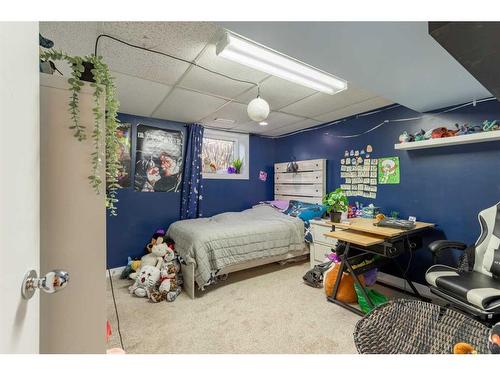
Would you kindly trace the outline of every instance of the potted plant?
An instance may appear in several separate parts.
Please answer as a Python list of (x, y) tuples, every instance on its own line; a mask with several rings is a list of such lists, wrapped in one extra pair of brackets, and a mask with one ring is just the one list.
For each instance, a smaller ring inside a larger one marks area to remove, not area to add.
[(228, 173), (231, 174), (237, 174), (241, 173), (241, 169), (243, 165), (243, 160), (238, 158), (238, 159), (233, 160), (230, 167), (228, 169)]
[(348, 208), (348, 200), (341, 188), (337, 188), (337, 189), (329, 193), (323, 197), (322, 203), (327, 207), (327, 213), (329, 213), (331, 221), (335, 223), (339, 223), (340, 221), (342, 212), (345, 212)]
[[(95, 105), (93, 109), (94, 119), (94, 127), (90, 133), (94, 149), (90, 156), (92, 164), (89, 182), (97, 194), (102, 190), (106, 190), (106, 206), (112, 216), (117, 214), (116, 204), (118, 201), (117, 196), (118, 186), (118, 176), (122, 167), (118, 159), (118, 152), (119, 142), (117, 136), (117, 129), (119, 122), (117, 116), (119, 103), (116, 97), (114, 80), (108, 67), (100, 56), (91, 55), (82, 57), (69, 55), (61, 51), (50, 49), (41, 51), (40, 56), (41, 61), (66, 61), (72, 69), (68, 81), (71, 93), (68, 108), (72, 122), (70, 129), (77, 141), (85, 141), (88, 135), (84, 125), (80, 123), (79, 93), (85, 81), (89, 81), (91, 86), (94, 90), (93, 96)], [(104, 167), (106, 178), (103, 182), (98, 173), (102, 167), (102, 158), (99, 151), (103, 142), (106, 163)], [(103, 135), (99, 125), (102, 118), (105, 122), (105, 130)], [(103, 96), (105, 103), (105, 110), (101, 110), (100, 103)]]

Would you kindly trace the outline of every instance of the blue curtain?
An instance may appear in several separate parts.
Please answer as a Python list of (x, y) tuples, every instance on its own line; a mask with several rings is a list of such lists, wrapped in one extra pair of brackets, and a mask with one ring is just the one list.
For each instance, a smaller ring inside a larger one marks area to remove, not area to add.
[(180, 216), (181, 220), (197, 218), (201, 216), (200, 202), (203, 198), (202, 191), (203, 187), (202, 182), (202, 147), (204, 127), (198, 124), (192, 124), (188, 126), (187, 146), (185, 155), (181, 199), (181, 212)]

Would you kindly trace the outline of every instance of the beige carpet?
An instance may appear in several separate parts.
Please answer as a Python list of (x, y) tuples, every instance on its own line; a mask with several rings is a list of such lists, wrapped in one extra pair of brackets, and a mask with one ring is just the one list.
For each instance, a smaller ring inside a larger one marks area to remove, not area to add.
[[(302, 283), (302, 276), (309, 268), (309, 261), (282, 266), (274, 264), (230, 274), (228, 280), (211, 287), (204, 293), (199, 294), (199, 298), (192, 300), (183, 292), (175, 302), (150, 303), (146, 300), (129, 295), (127, 288), (131, 282), (113, 278), (124, 346), (127, 353), (316, 353), (356, 353), (353, 338), (354, 325), (360, 317), (327, 301), (323, 290), (310, 287)], [(112, 324), (113, 335), (107, 347), (119, 347), (116, 318), (108, 280), (108, 318)]]

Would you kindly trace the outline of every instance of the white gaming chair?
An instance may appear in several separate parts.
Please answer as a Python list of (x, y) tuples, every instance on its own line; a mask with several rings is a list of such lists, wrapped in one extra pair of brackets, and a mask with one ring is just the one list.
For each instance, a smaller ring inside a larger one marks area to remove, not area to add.
[(459, 242), (444, 240), (432, 242), (429, 247), (435, 261), (442, 250), (451, 249), (456, 249), (464, 251), (458, 268), (437, 264), (430, 267), (426, 273), (426, 280), (430, 285), (431, 292), (450, 302), (458, 307), (484, 319), (491, 319), (496, 315), (500, 314), (500, 202), (494, 206), (480, 212), (478, 216), (481, 227), (481, 233), (475, 245), (468, 247), (464, 244)]

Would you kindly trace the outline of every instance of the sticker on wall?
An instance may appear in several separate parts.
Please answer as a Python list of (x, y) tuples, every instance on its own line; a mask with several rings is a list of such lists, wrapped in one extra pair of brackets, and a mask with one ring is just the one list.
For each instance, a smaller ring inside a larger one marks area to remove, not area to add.
[(264, 181), (268, 180), (267, 179), (267, 172), (263, 171), (260, 171), (259, 174), (259, 180)]
[(365, 150), (364, 149), (360, 151), (360, 155), (365, 155)]
[(350, 165), (351, 164), (351, 160), (352, 159), (349, 158), (345, 159), (345, 163), (346, 165)]
[(341, 164), (344, 165), (345, 163), (345, 159), (341, 159)]
[(354, 156), (357, 156), (355, 157), (359, 156), (359, 150), (356, 150), (354, 154)]
[(400, 172), (399, 157), (389, 157), (387, 158), (378, 158), (378, 184), (400, 184)]
[(373, 152), (373, 147), (371, 145), (367, 145), (366, 148), (366, 152), (369, 153)]
[(347, 157), (345, 158), (349, 157), (349, 152), (347, 149), (344, 154), (344, 157)]
[(134, 190), (144, 192), (175, 192), (179, 191), (182, 178), (182, 172), (183, 160), (182, 156), (183, 144), (183, 133), (179, 131), (163, 129), (138, 124), (137, 131), (136, 162), (135, 171)]
[(117, 157), (119, 162), (121, 166), (118, 176), (118, 185), (122, 188), (126, 188), (131, 186), (131, 123), (122, 123), (117, 127), (116, 131), (116, 135), (118, 143), (117, 152)]
[(349, 155), (352, 156), (354, 156), (354, 150), (350, 150), (350, 151)]

